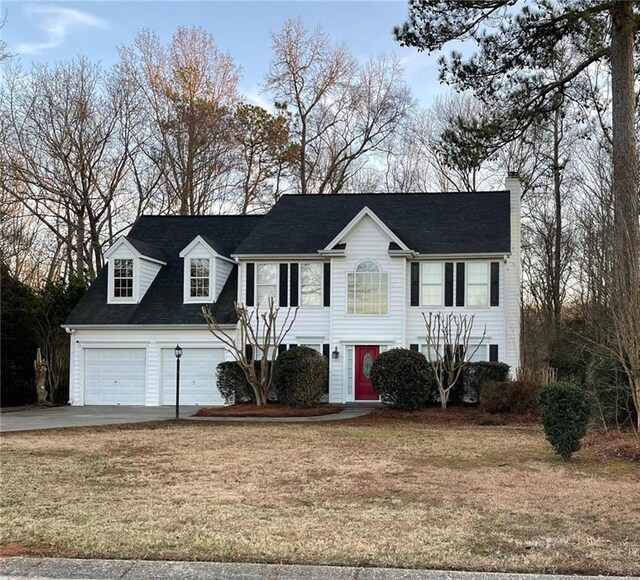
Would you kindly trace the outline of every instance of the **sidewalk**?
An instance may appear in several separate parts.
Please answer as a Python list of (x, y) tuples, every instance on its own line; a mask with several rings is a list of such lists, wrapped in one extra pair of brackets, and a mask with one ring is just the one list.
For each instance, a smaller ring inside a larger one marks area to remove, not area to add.
[(88, 560), (14, 557), (0, 559), (0, 579), (15, 578), (106, 580), (145, 580), (152, 579), (191, 580), (217, 579), (224, 580), (292, 580), (296, 579), (313, 580), (569, 580), (623, 580), (629, 580), (633, 577), (571, 576), (462, 572), (400, 569), (260, 564), (235, 564), (195, 562), (104, 560)]

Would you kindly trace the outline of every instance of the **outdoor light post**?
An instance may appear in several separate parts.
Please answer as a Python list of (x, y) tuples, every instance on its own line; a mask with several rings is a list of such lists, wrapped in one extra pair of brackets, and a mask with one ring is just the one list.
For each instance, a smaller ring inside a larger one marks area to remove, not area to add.
[(182, 348), (177, 344), (174, 350), (177, 365), (176, 368), (176, 396), (175, 419), (178, 420), (179, 418), (179, 396), (180, 374), (180, 358), (182, 355)]

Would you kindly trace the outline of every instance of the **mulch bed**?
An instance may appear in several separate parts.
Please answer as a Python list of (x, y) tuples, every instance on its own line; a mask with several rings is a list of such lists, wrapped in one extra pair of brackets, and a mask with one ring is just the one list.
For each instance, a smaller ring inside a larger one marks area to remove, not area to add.
[(280, 404), (270, 403), (264, 406), (258, 406), (254, 404), (246, 403), (221, 407), (200, 409), (194, 416), (207, 417), (306, 417), (319, 416), (337, 413), (343, 410), (342, 407), (331, 405), (321, 405), (309, 408), (297, 408)]
[(589, 432), (584, 441), (584, 447), (591, 450), (597, 455), (605, 459), (617, 458), (636, 462), (640, 462), (640, 436), (631, 431), (593, 431)]
[(367, 415), (352, 420), (352, 421), (368, 425), (388, 421), (405, 421), (452, 427), (476, 425), (496, 426), (526, 424), (538, 423), (539, 419), (533, 415), (499, 414), (489, 414), (476, 407), (454, 406), (445, 409), (437, 407), (428, 407), (413, 411), (402, 411), (385, 408), (377, 408)]

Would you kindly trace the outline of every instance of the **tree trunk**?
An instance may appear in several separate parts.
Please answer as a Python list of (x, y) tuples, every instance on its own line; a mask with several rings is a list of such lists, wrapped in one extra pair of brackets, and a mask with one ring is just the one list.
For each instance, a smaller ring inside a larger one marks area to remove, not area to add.
[(553, 276), (552, 280), (553, 288), (552, 292), (553, 310), (553, 321), (555, 326), (560, 322), (561, 316), (561, 298), (560, 294), (562, 263), (562, 216), (561, 209), (562, 205), (561, 194), (561, 179), (560, 152), (559, 150), (561, 138), (560, 132), (561, 114), (560, 106), (555, 110), (554, 121), (554, 142), (553, 161), (554, 183), (554, 200), (555, 220), (553, 266)]
[[(638, 167), (635, 128), (634, 61), (634, 39), (636, 27), (634, 19), (634, 2), (615, 1), (612, 8), (611, 59), (612, 83), (614, 232), (612, 301), (615, 338), (619, 346), (619, 350), (629, 363), (629, 372), (632, 385), (640, 375), (640, 368), (636, 367), (639, 353), (631, 351), (635, 348), (635, 340), (640, 334), (640, 318), (637, 311), (640, 306), (640, 269), (639, 258), (640, 236), (638, 218), (640, 211), (640, 204), (638, 192)], [(637, 391), (634, 395), (634, 401), (638, 400)], [(629, 328), (629, 324), (636, 325), (635, 329)]]

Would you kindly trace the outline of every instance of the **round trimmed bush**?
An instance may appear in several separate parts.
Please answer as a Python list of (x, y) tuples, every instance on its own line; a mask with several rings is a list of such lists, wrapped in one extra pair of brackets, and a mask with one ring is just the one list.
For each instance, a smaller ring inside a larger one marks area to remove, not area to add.
[(273, 386), (279, 403), (301, 408), (309, 408), (318, 404), (322, 395), (328, 390), (328, 362), (325, 357), (309, 347), (300, 346), (290, 348), (279, 355), (274, 369)]
[[(255, 394), (253, 389), (247, 380), (241, 367), (236, 361), (226, 361), (218, 364), (216, 375), (216, 381), (217, 387), (223, 398), (226, 404), (243, 403), (251, 402), (255, 403), (256, 399)], [(261, 361), (255, 361), (254, 364), (257, 376), (260, 377), (261, 373)], [(268, 401), (274, 400), (272, 387), (268, 394)]]
[(372, 366), (370, 378), (374, 388), (379, 394), (382, 402), (387, 406), (401, 410), (410, 411), (427, 404), (435, 387), (435, 379), (431, 367), (425, 357), (417, 351), (399, 348), (386, 351), (380, 354)]
[(542, 412), (541, 418), (546, 437), (554, 449), (563, 459), (567, 460), (581, 448), (582, 439), (586, 434), (590, 415), (589, 410), (589, 405), (585, 391), (578, 385), (568, 382), (557, 382), (549, 384), (542, 389), (539, 398)]

